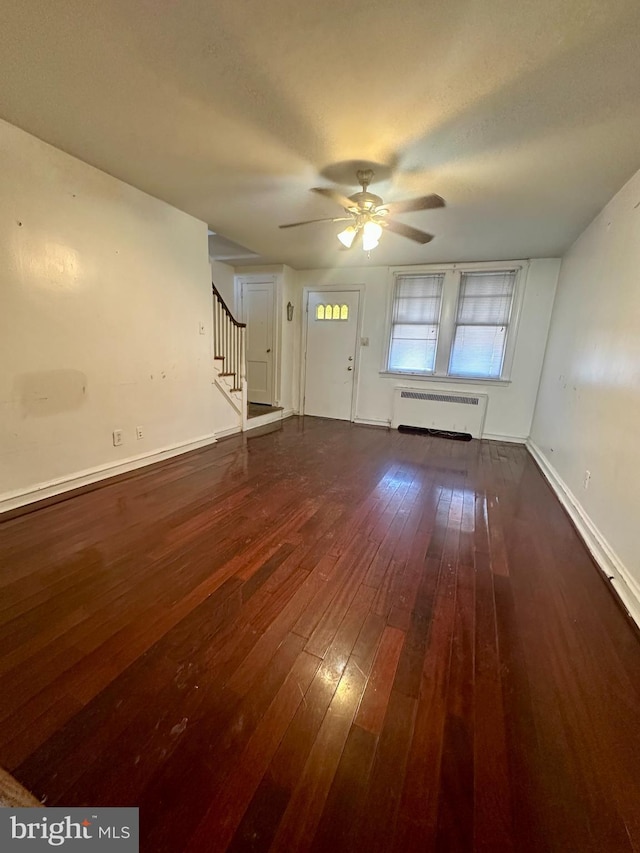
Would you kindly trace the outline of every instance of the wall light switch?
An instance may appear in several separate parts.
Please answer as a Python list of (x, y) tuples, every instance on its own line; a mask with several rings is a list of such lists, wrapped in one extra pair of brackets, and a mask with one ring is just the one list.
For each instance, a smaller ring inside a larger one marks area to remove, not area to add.
[(114, 430), (112, 435), (113, 437), (113, 443), (114, 447), (121, 446), (123, 443), (123, 433), (121, 429)]
[(206, 330), (205, 328), (205, 324), (202, 322), (200, 322), (199, 325), (199, 333), (200, 335), (204, 335)]

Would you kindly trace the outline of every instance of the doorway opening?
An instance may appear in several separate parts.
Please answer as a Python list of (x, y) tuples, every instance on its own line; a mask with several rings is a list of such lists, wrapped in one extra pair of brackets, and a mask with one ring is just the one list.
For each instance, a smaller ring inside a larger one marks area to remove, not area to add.
[(237, 309), (246, 327), (246, 410), (244, 414), (245, 429), (250, 422), (251, 428), (271, 423), (282, 418), (285, 406), (280, 395), (281, 378), (280, 374), (282, 286), (280, 274), (249, 273), (235, 278), (235, 300)]

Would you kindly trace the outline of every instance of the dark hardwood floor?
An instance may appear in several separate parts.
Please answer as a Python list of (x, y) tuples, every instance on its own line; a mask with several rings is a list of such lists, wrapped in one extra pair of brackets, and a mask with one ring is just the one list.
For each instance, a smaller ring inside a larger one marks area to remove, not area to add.
[(477, 441), (462, 443), (308, 418), (287, 421), (141, 473), (134, 477), (0, 524), (0, 762), (49, 805), (139, 805), (143, 851), (515, 851), (640, 851), (640, 647), (637, 633), (615, 600), (524, 447)]

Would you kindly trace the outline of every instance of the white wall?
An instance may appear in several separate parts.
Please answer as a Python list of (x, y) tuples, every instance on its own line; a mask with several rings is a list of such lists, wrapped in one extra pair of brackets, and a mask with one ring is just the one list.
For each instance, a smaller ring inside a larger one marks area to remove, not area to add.
[[(140, 464), (140, 459), (213, 441), (215, 431), (230, 428), (238, 418), (212, 382), (212, 311), (206, 225), (183, 213), (79, 161), (0, 120), (0, 169), (3, 177), (0, 204), (0, 508), (5, 509), (71, 486)], [(123, 429), (124, 445), (112, 447), (112, 429)], [(144, 428), (144, 438), (136, 441), (135, 426)], [(205, 334), (199, 334), (199, 323), (205, 323)]]
[(391, 420), (394, 388), (399, 384), (410, 387), (464, 390), (488, 393), (489, 399), (484, 435), (491, 437), (525, 441), (529, 435), (560, 262), (556, 259), (531, 260), (526, 286), (510, 383), (505, 385), (414, 380), (403, 377), (380, 375), (386, 340), (386, 315), (392, 278), (388, 267), (368, 267), (304, 271), (298, 273), (299, 288), (326, 285), (365, 284), (365, 291), (362, 322), (362, 336), (369, 339), (369, 347), (361, 347), (357, 394), (356, 419), (374, 423), (387, 423)]
[[(533, 448), (575, 514), (585, 537), (608, 573), (614, 574), (619, 594), (640, 622), (640, 527), (637, 522), (640, 505), (640, 327), (640, 171), (623, 188), (578, 239), (563, 260), (532, 431)], [(587, 491), (584, 487), (585, 471), (592, 473)]]
[[(298, 282), (298, 272), (285, 265), (283, 269), (282, 282), (282, 301), (279, 309), (281, 314), (281, 366), (282, 371), (281, 380), (281, 404), (285, 412), (299, 412), (299, 375), (301, 332), (301, 322), (303, 307)], [(293, 317), (292, 321), (287, 321), (287, 305), (290, 301), (293, 306)]]

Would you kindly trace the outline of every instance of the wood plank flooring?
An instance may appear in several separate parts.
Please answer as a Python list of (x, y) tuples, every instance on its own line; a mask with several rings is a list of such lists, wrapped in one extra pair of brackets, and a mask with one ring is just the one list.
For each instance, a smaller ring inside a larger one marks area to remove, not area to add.
[(49, 805), (139, 805), (143, 851), (446, 851), (599, 851), (640, 851), (640, 646), (636, 631), (613, 597), (524, 447), (477, 441), (462, 443), (308, 418), (290, 420), (145, 471), (134, 477), (0, 524), (0, 763)]

